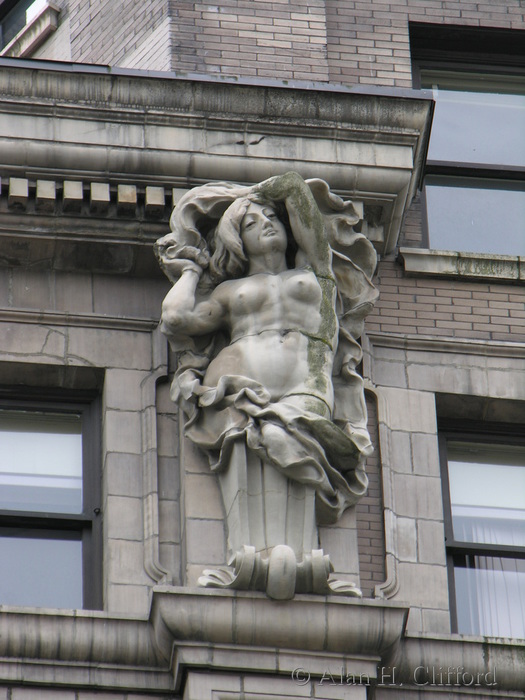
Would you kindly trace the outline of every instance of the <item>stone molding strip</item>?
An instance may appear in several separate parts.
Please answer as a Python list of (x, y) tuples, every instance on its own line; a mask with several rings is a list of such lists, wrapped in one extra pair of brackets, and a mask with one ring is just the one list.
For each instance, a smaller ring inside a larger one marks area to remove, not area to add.
[(481, 253), (472, 253), (436, 250), (418, 249), (402, 247), (399, 251), (399, 257), (403, 264), (406, 273), (412, 275), (422, 275), (452, 277), (463, 277), (469, 279), (489, 279), (493, 281), (525, 283), (525, 256), (512, 256)]
[(373, 354), (372, 347), (383, 347), (407, 350), (418, 350), (428, 352), (462, 354), (523, 359), (525, 352), (525, 343), (472, 339), (450, 339), (427, 335), (394, 334), (386, 333), (367, 333), (363, 338), (363, 346), (366, 352)]
[(9, 322), (56, 326), (68, 326), (117, 330), (123, 330), (150, 333), (159, 325), (156, 320), (141, 318), (120, 317), (92, 314), (70, 314), (66, 312), (30, 311), (15, 309), (0, 309), (0, 322)]

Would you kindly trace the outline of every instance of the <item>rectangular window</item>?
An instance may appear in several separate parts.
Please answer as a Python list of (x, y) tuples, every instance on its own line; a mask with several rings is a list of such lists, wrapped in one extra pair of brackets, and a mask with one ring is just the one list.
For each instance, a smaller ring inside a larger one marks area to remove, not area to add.
[(424, 182), (424, 195), (428, 238), (426, 242), (430, 249), (490, 255), (523, 256), (525, 249), (524, 221), (525, 211), (525, 68), (522, 37), (517, 31), (419, 24), (412, 23), (410, 29), (415, 87), (433, 90), (435, 107)]
[(425, 204), (427, 216), (428, 244), (430, 249), (515, 256), (525, 256), (525, 183), (504, 181), (487, 178), (452, 177), (441, 175), (428, 175), (425, 180)]
[(461, 435), (450, 433), (442, 436), (441, 445), (446, 521), (446, 539), (455, 631), (466, 634), (506, 637), (525, 637), (525, 445), (506, 442), (499, 436), (492, 439), (469, 434)]
[(0, 604), (63, 608), (100, 608), (100, 499), (98, 457), (99, 448), (97, 402), (34, 402), (13, 400), (0, 403), (0, 559), (10, 565), (0, 568)]
[[(446, 71), (442, 72), (421, 70), (421, 86), (432, 90), (436, 102), (428, 158), (431, 162), (460, 163), (478, 166), (493, 165), (508, 167), (525, 167), (525, 132), (523, 128), (525, 121), (525, 77), (511, 81), (507, 75), (495, 76), (468, 73), (459, 71), (454, 72), (454, 83), (450, 84)], [(508, 90), (514, 90), (516, 94), (508, 94)]]

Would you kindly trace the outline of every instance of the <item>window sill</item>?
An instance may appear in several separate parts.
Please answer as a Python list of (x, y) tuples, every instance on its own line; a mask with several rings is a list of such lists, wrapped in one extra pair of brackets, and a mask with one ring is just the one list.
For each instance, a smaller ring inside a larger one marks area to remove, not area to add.
[(412, 275), (446, 276), (461, 277), (469, 279), (488, 279), (507, 282), (511, 281), (525, 283), (525, 257), (477, 253), (468, 253), (448, 251), (419, 249), (402, 247), (399, 251), (399, 257), (402, 262), (406, 273)]
[(13, 38), (0, 52), (0, 57), (28, 57), (58, 28), (58, 18), (60, 10), (50, 3)]

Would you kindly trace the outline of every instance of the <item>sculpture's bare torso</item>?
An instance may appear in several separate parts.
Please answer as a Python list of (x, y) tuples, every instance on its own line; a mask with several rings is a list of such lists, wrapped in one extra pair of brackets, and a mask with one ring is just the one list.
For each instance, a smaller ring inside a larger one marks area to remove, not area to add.
[[(321, 315), (323, 292), (315, 275), (310, 269), (285, 270), (278, 274), (261, 273), (239, 280), (225, 282), (213, 292), (226, 305), (227, 311), (224, 321), (230, 332), (231, 342), (209, 365), (204, 380), (205, 385), (215, 386), (222, 375), (228, 374), (245, 376), (258, 382), (268, 390), (273, 401), (287, 397), (292, 403), (313, 396), (322, 400), (317, 410), (325, 414), (332, 409), (333, 397), (331, 378), (333, 354), (337, 340), (337, 326), (335, 314), (328, 333), (322, 330), (324, 324)], [(317, 371), (313, 377), (312, 368), (313, 355), (317, 358)]]

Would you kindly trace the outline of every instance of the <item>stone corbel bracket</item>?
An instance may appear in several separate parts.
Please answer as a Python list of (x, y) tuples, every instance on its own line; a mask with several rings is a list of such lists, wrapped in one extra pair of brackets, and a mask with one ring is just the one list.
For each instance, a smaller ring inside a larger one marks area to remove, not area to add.
[(172, 643), (175, 653), (175, 688), (179, 687), (183, 672), (190, 667), (211, 667), (215, 670), (233, 671), (239, 668), (254, 672), (291, 673), (298, 665), (298, 657), (304, 658), (303, 666), (314, 674), (319, 666), (319, 675), (331, 664), (332, 668), (345, 668), (345, 673), (361, 674), (373, 679), (377, 677), (377, 663), (389, 658), (404, 634), (409, 609), (401, 605), (370, 600), (360, 601), (339, 598), (305, 595), (286, 601), (273, 602), (263, 594), (248, 592), (217, 591), (159, 586), (154, 589), (151, 616), (158, 647), (165, 649)]

